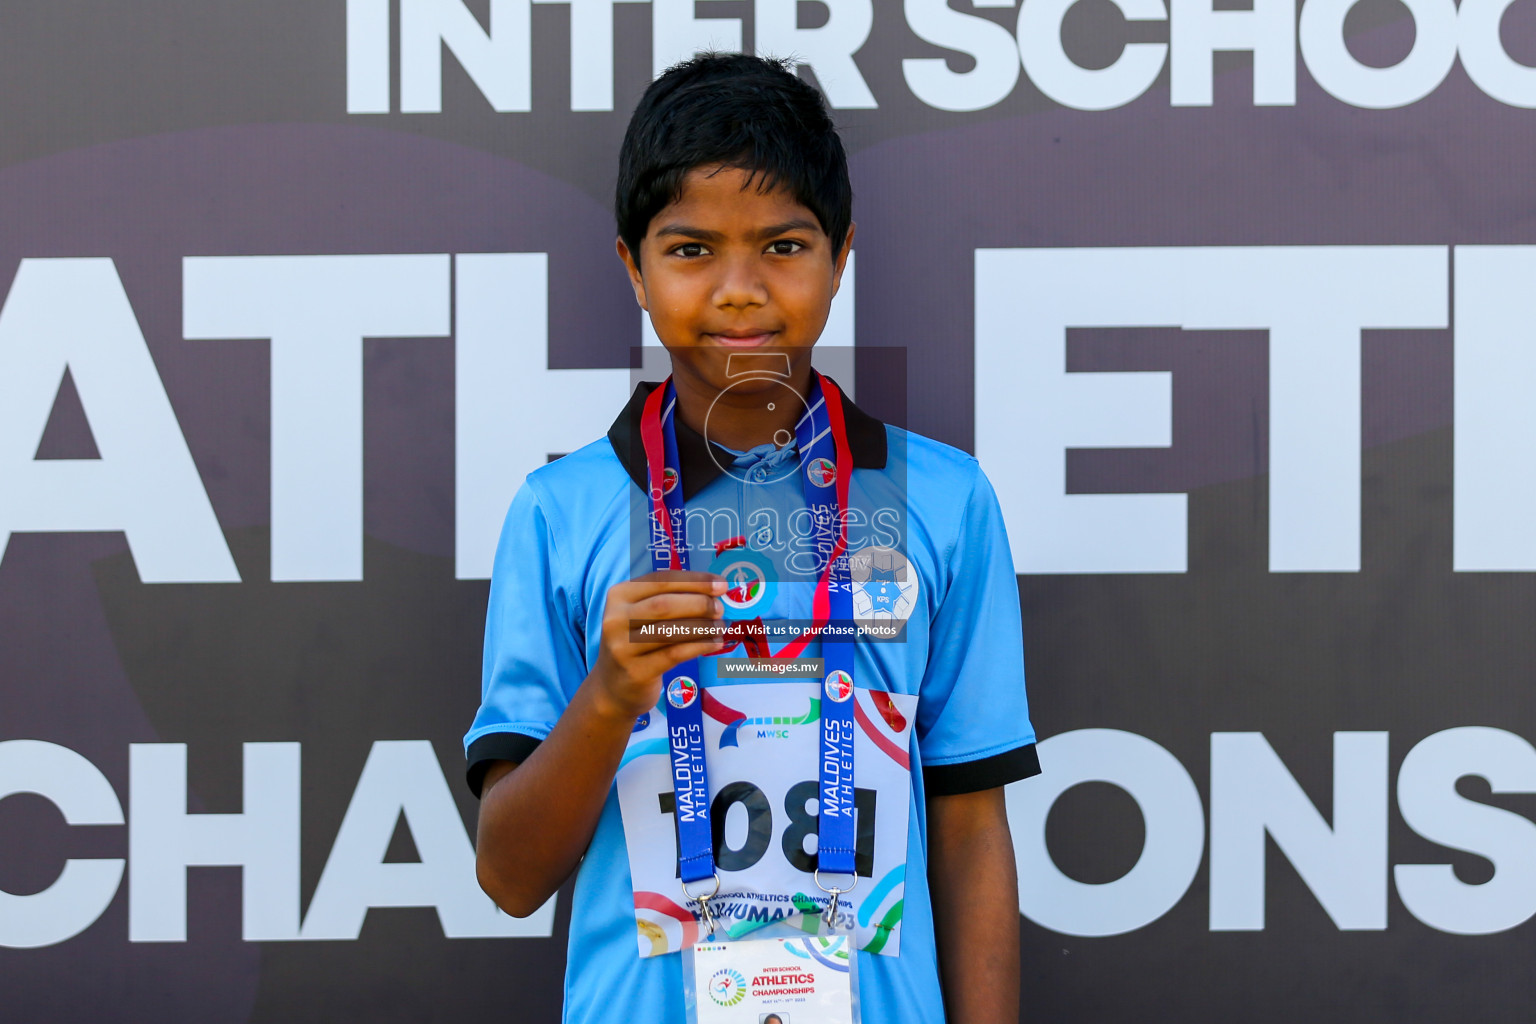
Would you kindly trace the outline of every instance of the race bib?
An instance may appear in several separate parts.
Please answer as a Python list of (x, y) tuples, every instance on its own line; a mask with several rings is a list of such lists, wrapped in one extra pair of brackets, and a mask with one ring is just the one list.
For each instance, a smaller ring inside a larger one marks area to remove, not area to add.
[[(825, 910), (829, 899), (813, 880), (816, 867), (821, 686), (813, 681), (786, 680), (712, 687), (703, 693), (705, 744), (720, 893), (709, 903), (724, 939), (742, 938), (760, 927), (806, 911)], [(864, 952), (899, 955), (911, 792), (909, 750), (918, 697), (856, 688), (855, 801), (857, 886), (838, 900), (838, 917)], [(697, 902), (684, 897), (679, 880), (676, 808), (664, 705), (637, 722), (616, 778), (634, 891), (638, 948), (642, 958), (676, 952), (698, 940)], [(707, 895), (713, 883), (697, 883), (692, 891)]]

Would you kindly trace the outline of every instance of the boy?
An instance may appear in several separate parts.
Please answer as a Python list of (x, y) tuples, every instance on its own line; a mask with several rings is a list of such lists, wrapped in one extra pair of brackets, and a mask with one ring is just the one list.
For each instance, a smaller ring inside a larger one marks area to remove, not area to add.
[[(862, 1019), (872, 1024), (1015, 1021), (1019, 999), (1016, 875), (1001, 786), (1039, 771), (1024, 693), (1016, 581), (996, 499), (972, 457), (869, 418), (809, 366), (854, 235), (846, 159), (820, 95), (781, 63), (748, 56), (703, 55), (667, 71), (641, 98), (623, 143), (617, 192), (618, 254), (674, 365), (669, 384), (639, 388), (607, 437), (532, 473), (512, 504), (496, 557), (488, 617), (481, 710), (465, 740), (471, 785), (481, 797), (477, 868), (483, 888), (510, 914), (531, 914), (575, 871), (564, 1020), (603, 1022), (612, 1006), (645, 1007), (648, 1020), (678, 1024), (686, 1018), (681, 949), (709, 931), (733, 940), (788, 912), (832, 916), (854, 928)], [(838, 641), (831, 626), (854, 619), (906, 625), (900, 642)], [(744, 654), (811, 660), (796, 674), (741, 676)], [(848, 777), (818, 752), (836, 739)], [(857, 813), (837, 818), (840, 793)]]

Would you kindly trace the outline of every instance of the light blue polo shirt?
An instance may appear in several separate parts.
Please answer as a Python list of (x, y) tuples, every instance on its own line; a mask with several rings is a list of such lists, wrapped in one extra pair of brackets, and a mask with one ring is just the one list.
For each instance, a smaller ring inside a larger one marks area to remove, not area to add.
[[(903, 642), (858, 644), (855, 668), (857, 685), (919, 698), (908, 754), (912, 766), (904, 917), (898, 956), (859, 954), (862, 1019), (883, 1024), (931, 1024), (944, 1019), (927, 879), (925, 796), (990, 789), (1039, 772), (1026, 700), (1016, 576), (996, 496), (975, 459), (959, 450), (875, 420), (844, 399), (854, 466), (850, 487), (850, 551), (897, 549), (916, 578), (915, 589), (883, 576), (865, 584), (865, 601), (899, 611), (908, 625)], [(531, 473), (511, 505), (498, 546), (487, 614), (481, 707), (465, 739), (471, 786), (477, 793), (486, 768), (495, 760), (523, 761), (547, 734), (598, 657), (604, 599), (610, 586), (651, 570), (644, 542), (644, 463), (637, 443), (640, 408), (652, 385), (641, 385), (608, 436)], [(610, 793), (574, 885), (563, 1016), (570, 1024), (600, 1024), (622, 1005), (662, 1024), (685, 1024), (680, 955), (638, 956), (633, 889), (616, 787)], [(763, 619), (811, 619), (812, 584), (794, 573), (806, 548), (799, 460), (793, 448), (736, 453), (707, 443), (678, 420), (678, 443), (689, 521), (690, 569), (707, 569), (713, 541), (744, 535), (785, 574)], [(711, 658), (701, 662), (701, 684), (725, 692), (733, 680), (717, 678)], [(813, 641), (804, 656), (820, 655)]]

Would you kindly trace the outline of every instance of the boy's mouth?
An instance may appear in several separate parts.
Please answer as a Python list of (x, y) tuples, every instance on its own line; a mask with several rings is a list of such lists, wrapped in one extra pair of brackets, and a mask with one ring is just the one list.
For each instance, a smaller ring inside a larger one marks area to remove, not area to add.
[(710, 333), (705, 336), (726, 347), (745, 348), (757, 347), (768, 344), (777, 336), (777, 331)]

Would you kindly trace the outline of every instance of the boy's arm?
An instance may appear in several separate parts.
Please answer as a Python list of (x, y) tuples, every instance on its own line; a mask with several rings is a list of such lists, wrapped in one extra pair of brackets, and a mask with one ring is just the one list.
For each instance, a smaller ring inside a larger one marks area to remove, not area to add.
[[(637, 717), (654, 707), (660, 696), (662, 674), (671, 667), (718, 649), (720, 604), (715, 596), (725, 591), (724, 581), (708, 573), (671, 571), (651, 574), (610, 588), (605, 605), (600, 653), (595, 665), (547, 736), (520, 765), (498, 761), (485, 776), (477, 832), (477, 876), (484, 891), (512, 916), (526, 916), (538, 909), (572, 872), (588, 847)], [(715, 640), (668, 643), (631, 643), (630, 626), (635, 621), (669, 621), (714, 628)]]
[(547, 737), (520, 766), (498, 761), (485, 775), (477, 831), (477, 875), (481, 886), (503, 910), (519, 918), (535, 912), (574, 870), (588, 846), (637, 716), (611, 705), (589, 675)]
[(1002, 787), (974, 792), (931, 797), (927, 802), (929, 835), (928, 872), (946, 1017), (953, 1024), (997, 1024), (1019, 1020), (1019, 925), (1016, 866)]

